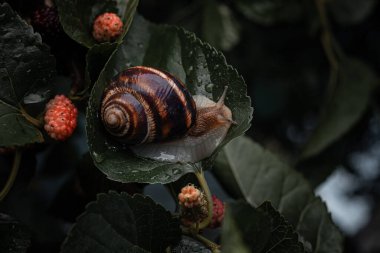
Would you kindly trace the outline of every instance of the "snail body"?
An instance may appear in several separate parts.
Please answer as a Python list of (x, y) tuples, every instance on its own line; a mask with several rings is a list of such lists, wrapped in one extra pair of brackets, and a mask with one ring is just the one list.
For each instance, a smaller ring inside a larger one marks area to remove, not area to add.
[(181, 82), (171, 74), (152, 68), (141, 66), (136, 66), (125, 70), (116, 75), (111, 81), (104, 92), (102, 100), (100, 114), (104, 127), (113, 138), (122, 143), (126, 143), (136, 155), (162, 161), (177, 162), (196, 162), (211, 155), (224, 138), (233, 122), (231, 110), (223, 104), (226, 94), (225, 90), (218, 102), (213, 101), (204, 96), (198, 95), (192, 96)]

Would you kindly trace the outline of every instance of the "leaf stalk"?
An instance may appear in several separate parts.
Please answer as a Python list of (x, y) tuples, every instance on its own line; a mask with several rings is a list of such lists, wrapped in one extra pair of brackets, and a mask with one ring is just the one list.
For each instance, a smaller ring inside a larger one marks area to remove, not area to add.
[(6, 197), (13, 185), (18, 173), (20, 164), (21, 163), (22, 153), (21, 151), (17, 149), (15, 153), (13, 163), (10, 174), (5, 185), (1, 191), (0, 194), (0, 201), (1, 201)]

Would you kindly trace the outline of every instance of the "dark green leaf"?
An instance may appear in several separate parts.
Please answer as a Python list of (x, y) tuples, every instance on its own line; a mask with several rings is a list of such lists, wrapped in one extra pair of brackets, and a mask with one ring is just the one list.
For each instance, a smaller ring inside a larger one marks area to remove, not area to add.
[(176, 244), (180, 239), (181, 232), (178, 219), (172, 217), (170, 212), (153, 202), (150, 198), (139, 195), (135, 195), (132, 197), (125, 193), (111, 192), (107, 194), (99, 194), (96, 202), (92, 202), (86, 207), (86, 212), (79, 217), (77, 223), (72, 229), (65, 241), (62, 247), (62, 252), (75, 253), (90, 252), (95, 253), (102, 252), (119, 253), (132, 252), (140, 253), (147, 252), (163, 252), (170, 245)]
[[(105, 173), (110, 179), (123, 182), (131, 182), (166, 183), (176, 181), (180, 176), (193, 171), (193, 166), (189, 164), (179, 164), (160, 162), (136, 157), (127, 149), (116, 143), (112, 142), (106, 134), (98, 117), (102, 94), (108, 81), (119, 72), (131, 66), (139, 65), (150, 66), (168, 71), (185, 83), (191, 93), (204, 95), (215, 101), (221, 94), (225, 85), (229, 85), (226, 101), (226, 105), (231, 109), (234, 119), (238, 124), (230, 129), (221, 147), (232, 139), (240, 135), (249, 128), (253, 110), (250, 106), (250, 99), (246, 94), (246, 85), (235, 69), (228, 65), (223, 55), (208, 45), (203, 43), (192, 34), (179, 28), (171, 26), (158, 26), (150, 23), (136, 15), (134, 21), (127, 36), (114, 52), (101, 74), (92, 91), (87, 112), (87, 133), (91, 153), (97, 167)], [(211, 165), (213, 157), (202, 162), (205, 169)]]
[(340, 64), (339, 69), (338, 82), (331, 99), (326, 104), (317, 127), (314, 131), (303, 151), (301, 157), (304, 159), (316, 155), (343, 136), (360, 118), (367, 108), (371, 97), (371, 92), (379, 80), (373, 71), (365, 64), (355, 59), (344, 59)]
[(375, 11), (375, 6), (379, 2), (375, 0), (349, 0), (351, 1), (343, 0), (333, 0), (327, 2), (329, 9), (336, 21), (342, 24), (347, 24), (347, 25), (360, 23), (362, 21), (371, 14), (374, 9)]
[(256, 209), (251, 206), (247, 203), (241, 202), (240, 202), (227, 205), (226, 215), (224, 219), (222, 235), (222, 248), (223, 252), (244, 252), (267, 253), (285, 253), (289, 252), (296, 253), (300, 253), (305, 252), (303, 245), (299, 242), (297, 233), (296, 233), (291, 225), (285, 220), (283, 216), (274, 209), (268, 201), (264, 203)]
[(30, 233), (26, 227), (10, 217), (10, 216), (0, 213), (0, 252), (7, 253), (22, 253), (26, 252), (30, 244)]
[(223, 50), (228, 50), (237, 44), (239, 40), (239, 28), (237, 22), (235, 21), (232, 13), (228, 6), (218, 3), (214, 0), (209, 0), (205, 2), (205, 6), (203, 12), (202, 33), (202, 37), (208, 42), (212, 45)]
[(117, 45), (117, 43), (104, 43), (102, 44), (97, 44), (90, 48), (87, 53), (86, 58), (86, 81), (85, 79), (86, 85), (85, 90), (87, 91), (97, 79), (106, 62), (107, 62), (110, 56), (115, 49)]
[[(215, 171), (229, 168), (232, 172), (246, 200), (255, 207), (265, 201), (270, 201), (274, 207), (280, 211), (289, 222), (305, 240), (311, 244), (313, 252), (323, 253), (342, 252), (342, 237), (339, 231), (333, 223), (325, 205), (320, 199), (315, 196), (311, 188), (303, 177), (283, 163), (271, 153), (263, 149), (257, 144), (246, 137), (241, 137), (232, 141), (224, 148), (223, 153), (226, 159), (224, 160), (223, 165), (217, 160)], [(224, 178), (223, 182), (231, 179), (229, 178)]]
[(307, 1), (301, 0), (253, 0), (237, 0), (236, 3), (239, 10), (243, 14), (248, 18), (256, 22), (267, 25), (276, 23), (285, 22), (293, 22), (298, 20), (305, 15), (305, 10)]
[(0, 5), (0, 85), (0, 129), (0, 146), (4, 146), (23, 145), (28, 143), (43, 142), (42, 134), (25, 118), (21, 108), (25, 98), (44, 96), (48, 89), (46, 85), (50, 83), (55, 73), (55, 60), (49, 53), (48, 47), (41, 42), (41, 37), (33, 32), (32, 28), (25, 23), (10, 7), (7, 3)]
[(92, 26), (93, 22), (97, 16), (105, 12), (112, 12), (118, 14), (124, 23), (123, 33), (117, 41), (118, 43), (128, 30), (133, 18), (134, 13), (138, 4), (138, 0), (128, 0), (130, 1), (116, 0), (103, 1), (101, 0), (56, 0), (57, 5), (61, 22), (65, 32), (73, 39), (79, 43), (89, 48), (97, 43), (92, 36)]

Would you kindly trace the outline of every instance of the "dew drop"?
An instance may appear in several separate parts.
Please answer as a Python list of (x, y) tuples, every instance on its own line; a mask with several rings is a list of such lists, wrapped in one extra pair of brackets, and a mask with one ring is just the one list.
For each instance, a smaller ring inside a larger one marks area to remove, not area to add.
[(205, 90), (210, 93), (212, 92), (214, 85), (213, 83), (210, 83), (205, 86)]
[(174, 169), (172, 169), (173, 176), (174, 175), (179, 175), (181, 172), (181, 170), (176, 168)]
[(189, 75), (190, 75), (193, 70), (193, 66), (190, 66), (187, 70), (186, 74)]
[(95, 152), (93, 152), (93, 156), (95, 160), (97, 163), (101, 163), (104, 159), (103, 155), (99, 154)]

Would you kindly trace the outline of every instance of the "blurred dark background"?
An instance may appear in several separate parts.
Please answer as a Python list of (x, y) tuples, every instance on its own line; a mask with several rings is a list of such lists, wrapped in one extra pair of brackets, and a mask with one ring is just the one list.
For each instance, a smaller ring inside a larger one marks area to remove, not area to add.
[[(323, 43), (323, 33), (327, 32), (333, 43), (332, 48), (340, 54), (358, 59), (378, 77), (380, 70), (380, 4), (373, 0), (348, 0), (304, 1), (300, 0), (284, 1), (279, 0), (197, 1), (159, 1), (147, 0), (140, 3), (138, 10), (143, 16), (154, 22), (180, 25), (194, 32), (201, 38), (224, 52), (228, 63), (235, 67), (245, 80), (254, 106), (254, 115), (251, 129), (246, 133), (251, 137), (280, 156), (298, 169), (314, 186), (317, 194), (326, 201), (334, 220), (345, 235), (345, 252), (375, 253), (380, 252), (380, 152), (380, 94), (378, 88), (371, 91), (369, 104), (359, 118), (344, 135), (315, 157), (305, 162), (299, 162), (299, 156), (309, 137), (318, 124), (327, 99), (331, 72), (331, 64), (326, 54), (326, 48)], [(359, 81), (355, 85), (360, 88), (366, 86)], [(323, 6), (322, 10), (317, 6)]]
[[(251, 128), (246, 134), (281, 157), (305, 176), (321, 197), (326, 201), (334, 220), (345, 235), (345, 253), (380, 253), (380, 93), (378, 88), (372, 89), (366, 105), (356, 121), (341, 135), (315, 156), (305, 160), (300, 159), (303, 149), (320, 121), (331, 95), (331, 77), (334, 73), (334, 58), (339, 67), (344, 64), (344, 59), (355, 58), (363, 63), (362, 69), (352, 69), (353, 74), (361, 75), (354, 85), (359, 91), (367, 85), (360, 82), (366, 79), (369, 72), (375, 74), (377, 86), (380, 72), (380, 5), (377, 0), (227, 0), (223, 1), (209, 0), (163, 0), (159, 1), (141, 0), (137, 11), (151, 22), (183, 26), (224, 53), (228, 63), (235, 67), (245, 80), (255, 109)], [(141, 191), (141, 186), (116, 184), (108, 181), (93, 167), (91, 159), (88, 155), (84, 131), (84, 115), (80, 115), (79, 128), (72, 139), (65, 143), (42, 145), (32, 148), (28, 156), (23, 158), (18, 181), (0, 211), (6, 213), (11, 213), (34, 229), (35, 242), (29, 252), (55, 252), (70, 226), (87, 203), (94, 198), (96, 193), (112, 188), (135, 192)], [(69, 89), (72, 69), (70, 63), (62, 64), (61, 57), (65, 57), (59, 47), (52, 45), (52, 51), (57, 57), (59, 77), (56, 81), (57, 90)], [(28, 1), (14, 0), (8, 2), (25, 18), (43, 1)], [(74, 43), (65, 45), (79, 58), (85, 55), (85, 50)], [(13, 156), (4, 154), (0, 160), (2, 167), (9, 167)], [(5, 181), (8, 171), (0, 171), (1, 186)], [(57, 158), (47, 154), (61, 154)], [(85, 103), (77, 105), (84, 109)]]

